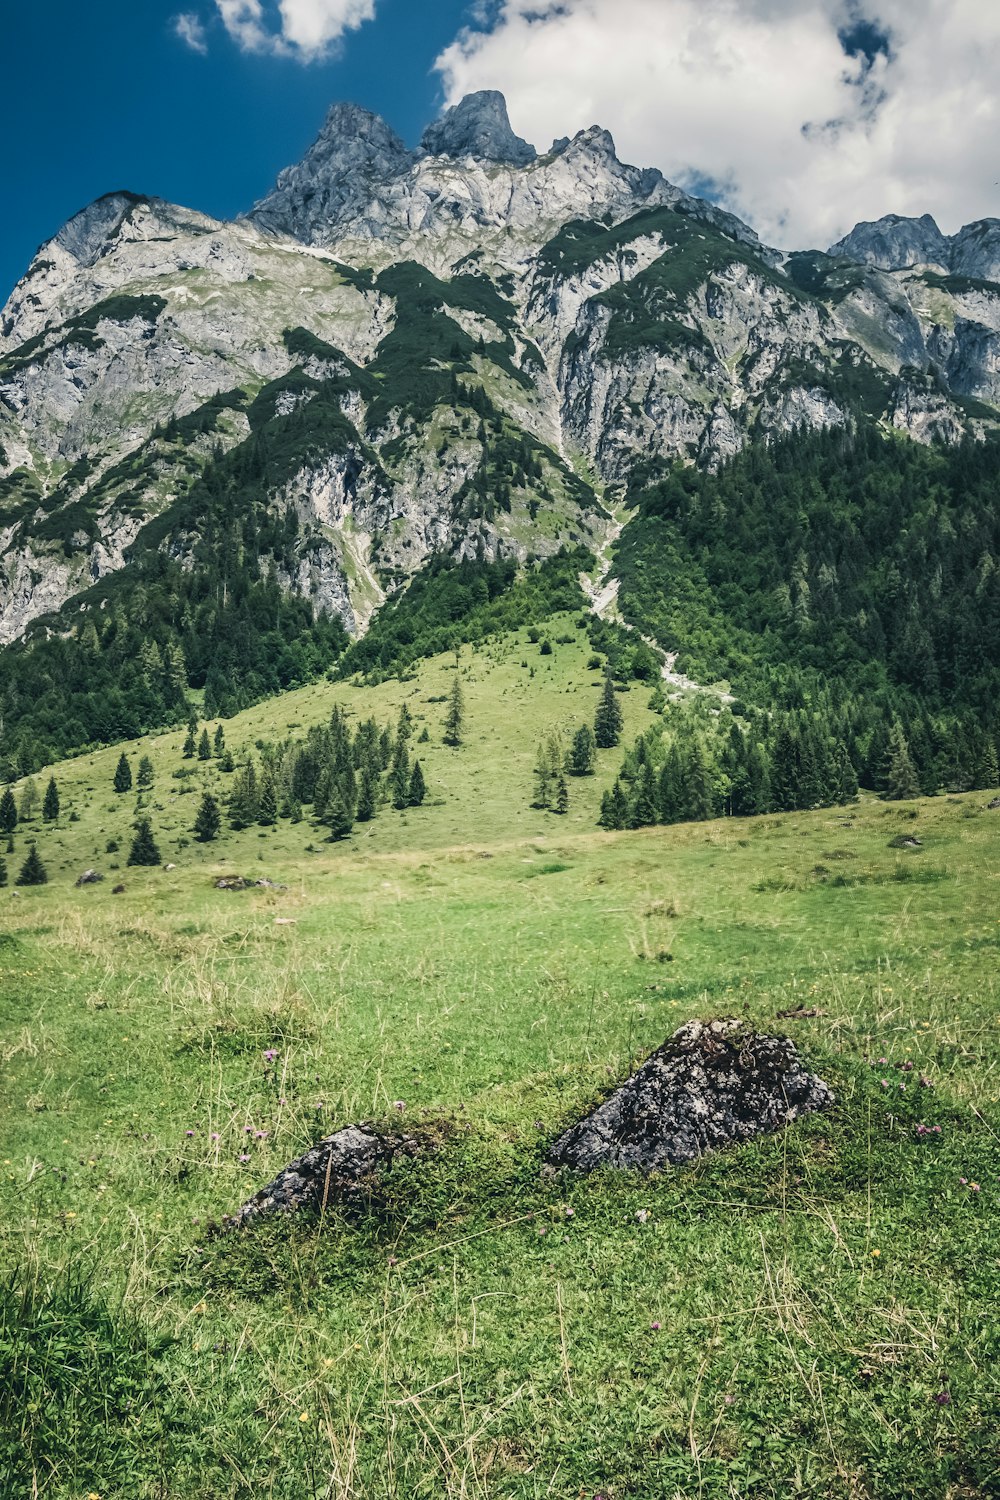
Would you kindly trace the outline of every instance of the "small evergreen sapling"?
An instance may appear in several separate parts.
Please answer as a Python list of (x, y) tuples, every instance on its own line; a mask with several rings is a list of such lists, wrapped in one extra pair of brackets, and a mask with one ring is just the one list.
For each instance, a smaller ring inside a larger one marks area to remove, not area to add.
[(568, 812), (569, 806), (569, 798), (568, 787), (564, 776), (560, 775), (557, 782), (554, 806), (553, 810), (558, 815), (564, 815)]
[(148, 819), (141, 819), (136, 826), (136, 832), (132, 842), (127, 861), (128, 866), (158, 866), (161, 862), (161, 855), (152, 832), (151, 824)]
[(449, 704), (444, 727), (443, 743), (452, 747), (459, 747), (462, 742), (462, 734), (464, 723), (464, 699), (460, 682), (456, 673), (449, 699)]
[(132, 771), (126, 755), (122, 752), (116, 767), (113, 785), (116, 793), (123, 794), (131, 790), (133, 784)]
[(47, 873), (35, 844), (31, 844), (28, 854), (22, 866), (16, 881), (17, 886), (37, 886), (47, 883), (48, 879)]
[(203, 761), (209, 760), (212, 754), (211, 745), (208, 734), (207, 728), (203, 728), (201, 735), (198, 742), (198, 758)]
[(148, 755), (142, 755), (137, 768), (136, 785), (139, 791), (144, 791), (151, 789), (154, 781), (154, 770), (152, 762)]
[(9, 785), (0, 797), (0, 831), (8, 835), (12, 834), (17, 825), (18, 819), (18, 813), (14, 795)]
[(54, 777), (50, 777), (43, 802), (42, 813), (44, 821), (53, 822), (57, 820), (60, 812), (60, 800), (56, 783)]
[(213, 742), (215, 757), (221, 756), (225, 747), (225, 739), (222, 725), (221, 724), (216, 727)]
[(419, 806), (423, 803), (426, 793), (425, 781), (419, 761), (415, 760), (409, 782), (408, 797), (409, 806)]
[(213, 841), (218, 835), (221, 825), (221, 816), (218, 802), (211, 794), (206, 792), (203, 796), (193, 827), (193, 831), (200, 842), (206, 842)]

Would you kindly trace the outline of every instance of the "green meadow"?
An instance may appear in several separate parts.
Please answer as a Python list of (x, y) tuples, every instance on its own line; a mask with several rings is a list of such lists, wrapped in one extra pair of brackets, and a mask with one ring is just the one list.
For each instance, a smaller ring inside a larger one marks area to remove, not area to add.
[[(428, 790), (423, 807), (380, 813), (339, 844), (305, 820), (195, 842), (190, 830), (203, 789), (227, 789), (218, 762), (182, 758), (183, 730), (124, 747), (155, 766), (146, 806), (165, 866), (125, 868), (137, 798), (112, 790), (118, 746), (59, 765), (60, 819), (19, 824), (7, 862), (12, 881), (34, 839), (50, 883), (0, 891), (0, 1495), (58, 1500), (378, 1500), (812, 1496), (967, 1500), (1000, 1494), (1000, 1014), (1000, 816), (986, 793), (604, 834), (594, 825), (622, 751), (600, 751), (596, 776), (572, 779), (565, 817), (530, 808), (538, 740), (592, 719), (600, 686), (584, 631), (564, 620), (548, 657), (524, 633), (423, 664), (410, 680), (369, 687), (325, 682), (275, 699), (223, 725), (232, 753), (327, 720), (332, 706), (391, 725), (406, 701)], [(836, 1108), (777, 1135), (656, 1177), (554, 1175), (541, 1169), (548, 1144), (688, 1018), (735, 1015), (790, 1034), (837, 1095)], [(428, 1137), (429, 1154), (395, 1167), (363, 1203), (233, 1233), (221, 1221), (291, 1158), (343, 1123), (394, 1120)], [(458, 672), (466, 701), (464, 745), (442, 745), (445, 699)], [(648, 686), (624, 694), (625, 743), (652, 722)], [(215, 890), (223, 873), (270, 879), (281, 889)], [(75, 887), (89, 866), (104, 882)]]

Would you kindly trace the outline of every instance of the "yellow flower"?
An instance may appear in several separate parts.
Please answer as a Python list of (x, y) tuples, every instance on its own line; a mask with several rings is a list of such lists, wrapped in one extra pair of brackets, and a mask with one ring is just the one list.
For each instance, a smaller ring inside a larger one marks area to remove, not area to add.
[(877, 1249), (873, 1249), (871, 1253), (873, 1257), (880, 1257), (881, 1253), (881, 1249), (875, 1248)]
[(309, 1413), (304, 1411), (300, 1414), (299, 1419), (300, 1423), (305, 1423), (309, 1421)]

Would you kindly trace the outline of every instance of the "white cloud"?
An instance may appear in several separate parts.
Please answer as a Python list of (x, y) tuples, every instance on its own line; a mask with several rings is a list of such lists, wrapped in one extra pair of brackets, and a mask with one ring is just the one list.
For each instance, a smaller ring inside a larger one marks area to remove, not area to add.
[[(477, 88), (499, 88), (507, 94), (514, 129), (544, 149), (551, 139), (598, 122), (613, 131), (622, 159), (660, 167), (671, 180), (697, 191), (708, 179), (723, 202), (753, 224), (766, 240), (786, 247), (828, 244), (861, 219), (932, 212), (949, 232), (968, 220), (1000, 213), (997, 142), (1000, 138), (1000, 6), (974, 0), (519, 0), (501, 0), (489, 30), (465, 30), (438, 60), (449, 104)], [(868, 49), (848, 57), (839, 34), (852, 31)]]
[(348, 30), (355, 29), (375, 16), (375, 0), (278, 0), (277, 15), (266, 13), (262, 0), (216, 0), (218, 11), (229, 35), (245, 51), (294, 57), (306, 62), (322, 59)]
[(176, 35), (192, 50), (202, 55), (206, 55), (208, 51), (205, 28), (200, 18), (195, 13), (183, 13), (176, 16), (173, 20), (173, 28)]

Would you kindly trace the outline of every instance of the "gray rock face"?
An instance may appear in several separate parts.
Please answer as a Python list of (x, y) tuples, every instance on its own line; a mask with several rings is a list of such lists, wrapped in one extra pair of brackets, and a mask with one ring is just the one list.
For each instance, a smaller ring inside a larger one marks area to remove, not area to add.
[(890, 213), (879, 220), (859, 223), (848, 235), (831, 247), (828, 253), (833, 256), (841, 256), (858, 263), (872, 265), (884, 270), (894, 271), (917, 265), (931, 265), (947, 271), (950, 261), (950, 243), (929, 214), (913, 219)]
[(549, 1162), (587, 1172), (602, 1167), (650, 1171), (687, 1163), (707, 1153), (777, 1130), (803, 1115), (832, 1106), (834, 1097), (827, 1084), (804, 1068), (793, 1042), (785, 1037), (758, 1034), (739, 1021), (730, 1019), (707, 1022), (693, 1021), (680, 1028), (643, 1066), (588, 1117), (564, 1133), (550, 1150)]
[(379, 1171), (389, 1166), (397, 1155), (417, 1156), (424, 1147), (415, 1136), (383, 1131), (370, 1124), (349, 1125), (320, 1141), (302, 1156), (291, 1163), (243, 1205), (228, 1221), (239, 1228), (260, 1217), (304, 1208), (318, 1210), (333, 1202), (361, 1198), (369, 1191)]
[(307, 243), (318, 243), (333, 228), (364, 212), (386, 186), (406, 173), (415, 159), (389, 125), (377, 114), (352, 104), (336, 104), (330, 111), (320, 134), (301, 162), (282, 170), (271, 193), (255, 205), (249, 217), (264, 229), (295, 236)]
[(459, 158), (468, 156), (483, 160), (517, 166), (526, 166), (536, 159), (535, 147), (514, 134), (510, 124), (504, 95), (496, 91), (482, 91), (465, 97), (460, 103), (447, 110), (440, 120), (429, 126), (422, 137), (421, 146), (430, 154)]
[(942, 272), (977, 280), (1000, 282), (1000, 220), (993, 218), (969, 223), (952, 236), (945, 236), (929, 214), (916, 218), (888, 215), (877, 221), (860, 223), (845, 237), (829, 249), (829, 254), (888, 271), (899, 271), (918, 266), (927, 266)]

